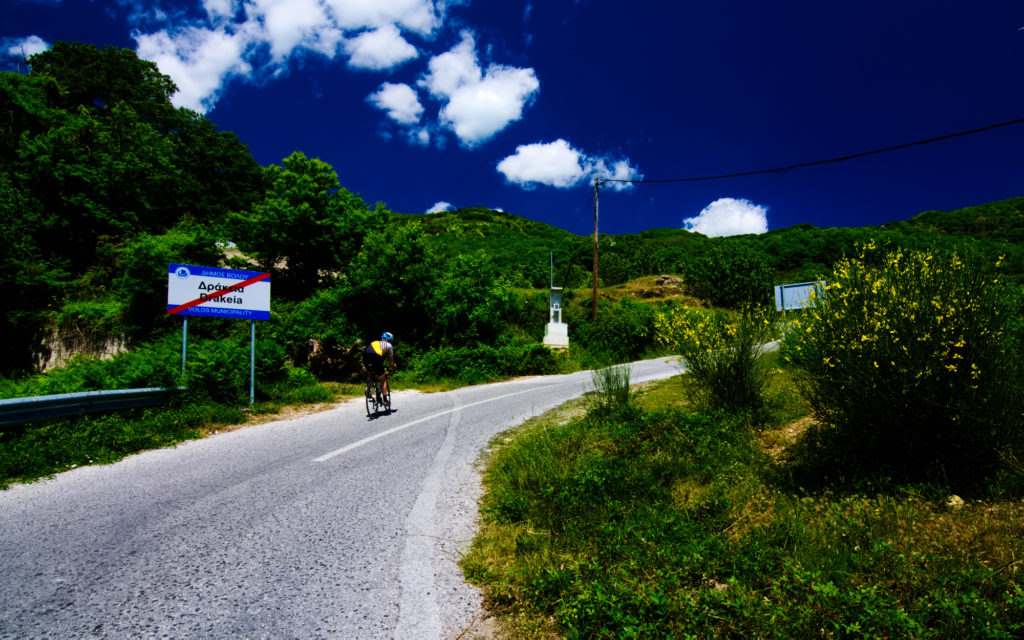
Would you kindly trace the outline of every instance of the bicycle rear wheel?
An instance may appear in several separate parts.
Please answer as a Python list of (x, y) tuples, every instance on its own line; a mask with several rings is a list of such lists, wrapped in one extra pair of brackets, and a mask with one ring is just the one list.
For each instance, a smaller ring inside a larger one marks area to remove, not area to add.
[(367, 417), (371, 417), (377, 413), (377, 406), (375, 394), (375, 385), (367, 383), (365, 390), (365, 400), (367, 413)]

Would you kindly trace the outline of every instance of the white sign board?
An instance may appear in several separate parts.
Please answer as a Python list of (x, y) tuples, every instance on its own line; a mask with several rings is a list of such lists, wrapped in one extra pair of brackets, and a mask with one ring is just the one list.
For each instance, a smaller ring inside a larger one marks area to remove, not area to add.
[(786, 311), (806, 308), (812, 305), (812, 294), (819, 297), (824, 293), (825, 281), (810, 282), (776, 285), (775, 290), (776, 311)]
[(271, 285), (269, 273), (181, 264), (170, 264), (168, 271), (168, 289), (167, 312), (173, 315), (214, 317), (253, 320), (270, 320)]

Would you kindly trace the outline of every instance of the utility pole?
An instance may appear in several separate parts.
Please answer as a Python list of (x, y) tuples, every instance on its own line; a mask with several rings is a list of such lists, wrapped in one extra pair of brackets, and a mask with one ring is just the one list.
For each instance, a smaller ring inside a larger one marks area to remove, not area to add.
[(598, 234), (599, 200), (600, 178), (594, 177), (594, 225), (593, 244), (592, 303), (592, 320), (596, 320), (597, 316), (599, 271)]

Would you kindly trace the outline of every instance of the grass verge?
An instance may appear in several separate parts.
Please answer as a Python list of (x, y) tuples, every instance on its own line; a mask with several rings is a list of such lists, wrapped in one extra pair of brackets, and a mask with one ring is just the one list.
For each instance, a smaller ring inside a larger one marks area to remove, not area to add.
[(1024, 635), (1024, 503), (1018, 500), (959, 501), (944, 494), (940, 487), (903, 487), (887, 493), (837, 494), (801, 491), (786, 479), (787, 449), (809, 420), (787, 372), (776, 365), (770, 370), (770, 423), (754, 429), (741, 417), (695, 412), (683, 397), (685, 382), (679, 378), (639, 388), (631, 405), (611, 414), (587, 415), (584, 402), (567, 405), (497, 439), (487, 464), (480, 530), (462, 564), (466, 576), (484, 590), (487, 605), (511, 638), (632, 638), (777, 638), (812, 637), (1015, 638)]

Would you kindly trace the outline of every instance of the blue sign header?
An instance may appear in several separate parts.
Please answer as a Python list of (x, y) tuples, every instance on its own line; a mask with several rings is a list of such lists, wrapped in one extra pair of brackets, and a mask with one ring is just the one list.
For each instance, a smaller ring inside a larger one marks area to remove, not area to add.
[[(176, 275), (182, 278), (187, 278), (191, 276), (245, 280), (259, 275), (265, 272), (257, 271), (239, 270), (183, 264), (170, 264), (168, 273)], [(269, 277), (264, 281), (269, 282)]]

